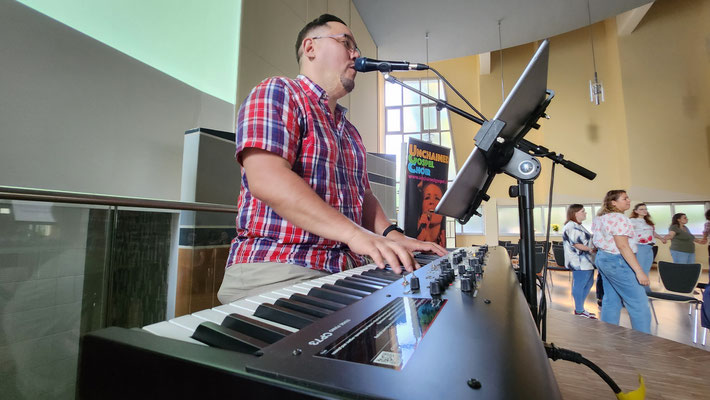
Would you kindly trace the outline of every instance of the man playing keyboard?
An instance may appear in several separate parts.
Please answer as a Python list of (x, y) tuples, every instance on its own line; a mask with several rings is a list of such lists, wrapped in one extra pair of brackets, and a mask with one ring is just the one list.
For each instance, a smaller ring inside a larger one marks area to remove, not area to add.
[(412, 251), (427, 251), (442, 256), (447, 251), (438, 245), (405, 237), (399, 228), (391, 224), (370, 188), (366, 170), (366, 152), (358, 131), (345, 117), (346, 110), (336, 102), (353, 90), (356, 73), (353, 63), (360, 53), (352, 33), (341, 19), (325, 13), (305, 26), (298, 35), (295, 49), (301, 73), (296, 79), (276, 77), (265, 80), (254, 89), (240, 107), (236, 128), (236, 158), (242, 167), (241, 190), (238, 202), (237, 235), (232, 242), (224, 279), (218, 294), (221, 303), (231, 302), (255, 293), (363, 265), (372, 260), (380, 268), (390, 265), (394, 272), (411, 271), (418, 267), (413, 257)]

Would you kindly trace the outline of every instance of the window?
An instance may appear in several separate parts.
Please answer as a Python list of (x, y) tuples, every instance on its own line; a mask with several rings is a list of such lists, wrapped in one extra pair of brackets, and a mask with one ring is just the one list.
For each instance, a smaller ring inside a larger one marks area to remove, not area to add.
[[(455, 155), (453, 148), (448, 110), (444, 109), (437, 111), (433, 102), (397, 84), (385, 82), (385, 153), (395, 155), (396, 159), (396, 207), (399, 211), (399, 203), (400, 181), (402, 162), (401, 157), (403, 144), (408, 143), (410, 137), (447, 147), (451, 149), (448, 178), (450, 186), (456, 176)], [(439, 99), (445, 100), (446, 96), (443, 83), (436, 79), (423, 78), (419, 79), (401, 79), (405, 84)], [(473, 219), (463, 229), (456, 221), (451, 230), (447, 224), (447, 233), (459, 232), (468, 233), (483, 233), (482, 218), (475, 218), (480, 225), (480, 228)]]
[(461, 225), (458, 221), (455, 221), (456, 234), (480, 235), (484, 235), (484, 219), (483, 214), (482, 207), (479, 207), (477, 211), (482, 216), (473, 215), (465, 225)]
[(692, 234), (697, 235), (702, 235), (705, 219), (704, 212), (705, 214), (705, 205), (701, 203), (702, 204), (678, 204), (674, 205), (674, 213), (685, 213), (688, 219), (687, 227)]

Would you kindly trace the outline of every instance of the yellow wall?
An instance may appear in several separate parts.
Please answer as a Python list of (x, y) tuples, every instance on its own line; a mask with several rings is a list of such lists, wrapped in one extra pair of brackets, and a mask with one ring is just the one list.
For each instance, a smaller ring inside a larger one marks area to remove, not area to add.
[(710, 198), (710, 0), (660, 0), (655, 2), (632, 35), (619, 38), (619, 50), (627, 116), (628, 137), (634, 148), (630, 153), (631, 167), (631, 194), (642, 201), (706, 200)]
[[(557, 93), (548, 110), (552, 119), (542, 122), (542, 131), (531, 131), (525, 138), (563, 154), (566, 158), (597, 172), (597, 178), (592, 182), (560, 167), (556, 169), (554, 203), (560, 204), (599, 202), (608, 189), (626, 188), (633, 202), (710, 201), (710, 41), (710, 0), (657, 0), (633, 33), (621, 37), (617, 35), (615, 18), (592, 25), (598, 74), (605, 87), (606, 101), (597, 107), (589, 101), (588, 81), (593, 77), (590, 31), (587, 27), (550, 38), (550, 57), (548, 87)], [(464, 94), (478, 102), (484, 115), (492, 118), (501, 103), (500, 59), (497, 51), (491, 54), (491, 74), (474, 77), (465, 72), (464, 63), (450, 69), (454, 74), (443, 74), (458, 87), (461, 81), (468, 79), (470, 88), (479, 87)], [(502, 50), (506, 96), (537, 47), (536, 42)], [(515, 183), (510, 177), (499, 175), (489, 193), (497, 204), (516, 204), (507, 195), (508, 186)], [(551, 162), (543, 159), (543, 172), (536, 182), (535, 204), (546, 204)], [(455, 152), (458, 161), (462, 163), (472, 149), (462, 138), (469, 138), (469, 132), (460, 130), (454, 124)], [(457, 247), (493, 241), (490, 232), (498, 229), (486, 220), (486, 236), (457, 236)], [(708, 255), (706, 246), (696, 246), (697, 260), (706, 265)], [(658, 259), (671, 260), (667, 245), (660, 244)], [(452, 115), (452, 124), (461, 118)]]

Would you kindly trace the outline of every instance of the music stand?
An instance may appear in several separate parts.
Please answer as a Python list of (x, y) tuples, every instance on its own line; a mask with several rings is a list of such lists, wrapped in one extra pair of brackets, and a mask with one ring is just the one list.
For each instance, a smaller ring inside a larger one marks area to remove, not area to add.
[[(445, 108), (472, 121), (482, 125), (475, 138), (476, 145), (459, 172), (450, 188), (445, 193), (435, 210), (436, 213), (452, 217), (464, 224), (474, 215), (480, 215), (476, 211), (482, 202), (490, 198), (486, 193), (496, 175), (502, 172), (516, 179), (519, 184), (510, 187), (510, 196), (518, 198), (519, 215), (521, 235), (520, 264), (520, 278), (523, 291), (537, 326), (540, 327), (537, 302), (535, 259), (534, 255), (533, 184), (542, 169), (538, 157), (544, 156), (589, 179), (594, 179), (596, 174), (541, 146), (531, 143), (523, 138), (531, 128), (539, 129), (537, 121), (542, 117), (546, 117), (545, 110), (554, 96), (554, 92), (546, 88), (549, 53), (549, 40), (543, 40), (493, 120), (485, 121), (403, 83), (388, 74), (383, 74), (386, 81), (398, 84), (418, 94), (435, 102), (438, 111)], [(432, 69), (442, 79), (441, 75)]]

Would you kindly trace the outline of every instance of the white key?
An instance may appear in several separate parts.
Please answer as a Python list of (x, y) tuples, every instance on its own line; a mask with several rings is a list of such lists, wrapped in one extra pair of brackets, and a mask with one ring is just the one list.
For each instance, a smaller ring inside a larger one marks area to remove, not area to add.
[(159, 336), (175, 339), (191, 343), (203, 345), (204, 344), (191, 338), (193, 332), (176, 324), (172, 324), (168, 321), (164, 321), (143, 327), (142, 329)]
[(192, 315), (183, 315), (185, 316), (178, 317), (170, 320), (169, 322), (194, 332), (197, 328), (205, 320), (203, 320)]
[(217, 324), (221, 324), (225, 318), (225, 314), (211, 309), (207, 309), (192, 314), (192, 315), (205, 321), (209, 321), (213, 322)]

